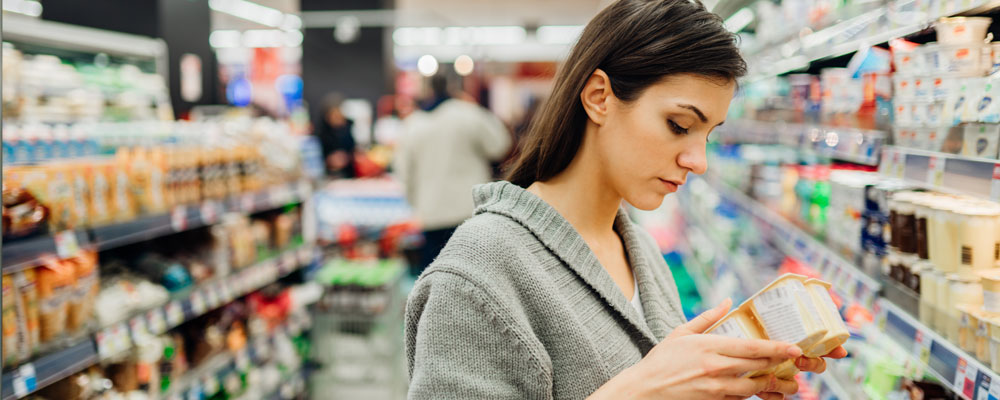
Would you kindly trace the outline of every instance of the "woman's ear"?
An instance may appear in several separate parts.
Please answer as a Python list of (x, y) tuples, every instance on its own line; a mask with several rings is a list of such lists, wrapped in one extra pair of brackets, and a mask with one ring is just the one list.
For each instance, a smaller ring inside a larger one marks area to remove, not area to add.
[(582, 105), (590, 120), (601, 127), (606, 121), (609, 102), (613, 95), (610, 83), (610, 79), (606, 73), (600, 69), (596, 69), (587, 81), (580, 95)]

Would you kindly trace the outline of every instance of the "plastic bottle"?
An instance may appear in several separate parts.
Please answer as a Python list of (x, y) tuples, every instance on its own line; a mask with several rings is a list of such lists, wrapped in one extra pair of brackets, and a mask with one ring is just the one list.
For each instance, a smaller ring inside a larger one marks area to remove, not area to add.
[(831, 187), (829, 180), (830, 171), (828, 166), (817, 166), (815, 170), (816, 173), (814, 186), (811, 194), (810, 203), (809, 224), (813, 232), (822, 236), (827, 224), (827, 214), (830, 203)]

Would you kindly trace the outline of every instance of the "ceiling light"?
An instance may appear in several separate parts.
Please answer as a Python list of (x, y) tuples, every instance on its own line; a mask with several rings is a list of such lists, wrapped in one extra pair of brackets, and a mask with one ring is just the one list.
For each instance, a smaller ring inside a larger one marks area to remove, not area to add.
[(393, 39), (396, 44), (402, 46), (408, 46), (469, 45), (509, 45), (520, 44), (525, 41), (527, 33), (523, 26), (478, 26), (476, 27), (403, 27), (395, 29), (393, 33)]
[(276, 9), (245, 0), (209, 0), (209, 7), (213, 10), (224, 13), (253, 22), (272, 27), (290, 29), (299, 29), (302, 24), (301, 18), (292, 14), (286, 14)]
[(474, 61), (470, 56), (466, 55), (461, 55), (454, 61), (454, 68), (457, 74), (461, 76), (466, 76), (472, 73), (474, 69)]
[(418, 71), (424, 76), (429, 77), (435, 75), (438, 69), (438, 62), (433, 56), (429, 55), (424, 55), (419, 58), (417, 64)]

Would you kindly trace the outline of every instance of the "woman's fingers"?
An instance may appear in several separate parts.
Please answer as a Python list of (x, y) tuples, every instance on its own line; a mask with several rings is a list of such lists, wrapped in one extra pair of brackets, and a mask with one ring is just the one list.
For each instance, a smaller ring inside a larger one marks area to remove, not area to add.
[(667, 338), (674, 338), (694, 334), (700, 334), (705, 332), (710, 327), (727, 314), (732, 305), (732, 299), (727, 299), (714, 308), (704, 312), (688, 322), (674, 329)]
[(743, 339), (720, 336), (715, 336), (711, 343), (711, 348), (718, 353), (726, 356), (738, 358), (755, 359), (767, 358), (779, 363), (785, 360), (801, 356), (802, 352), (797, 345), (775, 341), (755, 339)]
[(845, 357), (849, 354), (848, 353), (842, 346), (839, 346), (836, 348), (828, 354), (822, 357), (828, 358), (835, 359), (840, 359)]
[(756, 396), (763, 400), (782, 400), (784, 399), (784, 395), (779, 393), (760, 393), (756, 394)]
[(802, 371), (818, 373), (823, 373), (826, 369), (826, 361), (822, 358), (817, 358), (799, 357), (795, 362), (796, 367)]
[(746, 373), (768, 369), (780, 363), (768, 358), (752, 359), (738, 358), (723, 356), (712, 357), (710, 362), (706, 363), (706, 372), (711, 375), (716, 376), (740, 376)]

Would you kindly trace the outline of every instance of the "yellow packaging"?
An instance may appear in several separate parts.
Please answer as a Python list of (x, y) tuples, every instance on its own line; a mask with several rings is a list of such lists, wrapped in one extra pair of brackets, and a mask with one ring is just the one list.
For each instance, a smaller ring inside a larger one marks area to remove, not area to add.
[(961, 349), (967, 352), (974, 353), (976, 344), (975, 339), (975, 332), (978, 327), (980, 315), (976, 308), (968, 305), (959, 305), (958, 307), (961, 314), (958, 330), (958, 344)]
[(97, 162), (84, 168), (86, 181), (89, 188), (89, 199), (88, 203), (89, 211), (89, 220), (92, 226), (99, 226), (107, 224), (113, 220), (112, 211), (113, 207), (112, 178), (113, 168), (109, 162)]
[(10, 275), (2, 275), (2, 325), (2, 355), (2, 362), (3, 366), (10, 366), (18, 362), (17, 339), (19, 328), (17, 308), (16, 291), (13, 279)]
[(827, 330), (822, 320), (821, 314), (803, 283), (807, 278), (801, 275), (785, 274), (751, 297), (747, 302), (757, 321), (761, 323), (768, 338), (774, 340), (797, 344), (801, 348), (805, 350), (810, 349), (825, 337)]
[[(714, 334), (743, 339), (765, 339), (767, 338), (760, 325), (746, 307), (741, 306), (731, 312), (707, 330), (706, 333)], [(764, 370), (751, 372), (748, 376), (753, 377), (774, 373), (777, 368), (784, 367), (787, 361), (777, 367)]]
[(38, 290), (37, 272), (33, 269), (28, 269), (14, 274), (14, 282), (20, 301), (18, 311), (21, 315), (23, 332), (20, 332), (18, 346), (20, 353), (19, 358), (23, 360), (28, 358), (37, 351), (41, 343), (40, 308)]
[(72, 204), (77, 227), (92, 226), (92, 222), (90, 216), (91, 201), (90, 186), (88, 182), (85, 164), (81, 163), (74, 163), (67, 166), (71, 182), (73, 199)]
[(69, 306), (69, 302), (75, 282), (75, 272), (73, 267), (59, 260), (52, 259), (47, 261), (44, 267), (38, 268), (38, 289), (40, 324), (40, 336), (42, 342), (47, 342), (60, 336), (66, 331)]
[(136, 215), (136, 209), (130, 177), (130, 168), (128, 151), (122, 148), (116, 155), (114, 163), (109, 166), (108, 170), (111, 181), (111, 188), (112, 196), (111, 201), (113, 213), (112, 214), (114, 221), (126, 221), (134, 219)]
[(803, 353), (808, 357), (820, 357), (830, 353), (837, 347), (843, 345), (850, 336), (846, 326), (829, 292), (830, 284), (816, 279), (809, 279), (804, 284), (810, 295), (813, 302), (820, 313), (823, 324), (827, 331), (825, 336), (815, 345)]
[(77, 332), (83, 328), (92, 316), (97, 296), (100, 290), (98, 272), (97, 253), (92, 250), (82, 250), (78, 256), (66, 262), (68, 265), (72, 266), (75, 278), (74, 284), (68, 305), (67, 328), (70, 332)]

